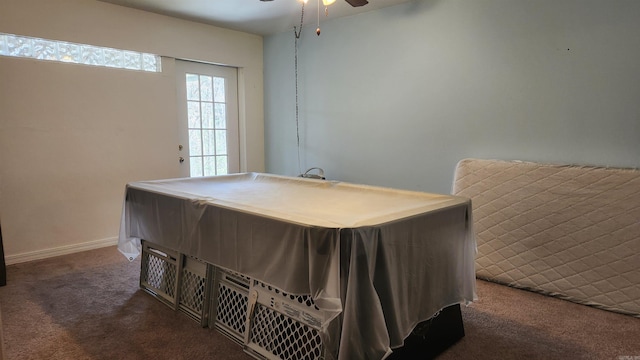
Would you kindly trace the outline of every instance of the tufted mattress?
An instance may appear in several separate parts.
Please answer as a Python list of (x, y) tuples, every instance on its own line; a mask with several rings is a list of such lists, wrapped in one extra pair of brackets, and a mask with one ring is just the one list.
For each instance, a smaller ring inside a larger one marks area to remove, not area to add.
[(584, 304), (640, 317), (640, 170), (560, 165), (550, 165), (516, 161), (466, 159), (458, 162), (452, 193), (472, 199), (473, 214), (478, 247), (476, 274), (479, 278), (540, 292)]

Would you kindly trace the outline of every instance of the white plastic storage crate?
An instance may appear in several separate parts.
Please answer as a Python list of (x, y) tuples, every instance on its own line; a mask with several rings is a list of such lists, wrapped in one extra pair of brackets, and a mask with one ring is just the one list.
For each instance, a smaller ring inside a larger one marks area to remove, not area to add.
[(246, 326), (248, 299), (248, 294), (251, 280), (247, 277), (238, 273), (218, 268), (216, 268), (214, 290), (211, 302), (211, 309), (209, 317), (209, 327), (217, 329), (231, 339), (240, 344), (244, 343), (246, 331)]
[(141, 288), (167, 305), (175, 309), (177, 305), (176, 301), (178, 292), (178, 273), (177, 269), (181, 266), (181, 257), (176, 251), (170, 250), (146, 241), (142, 241), (143, 249), (141, 263), (140, 286)]
[(293, 295), (286, 293), (279, 289), (259, 281), (253, 279), (250, 290), (249, 316), (251, 316), (249, 332), (245, 338), (246, 352), (255, 357), (261, 359), (310, 360), (319, 360), (325, 358), (324, 349), (320, 335), (320, 329), (322, 322), (322, 315), (310, 295)]
[(209, 305), (209, 298), (213, 281), (213, 277), (214, 267), (196, 258), (189, 256), (183, 256), (182, 269), (179, 278), (180, 289), (179, 294), (179, 309), (198, 322), (204, 327), (208, 325)]

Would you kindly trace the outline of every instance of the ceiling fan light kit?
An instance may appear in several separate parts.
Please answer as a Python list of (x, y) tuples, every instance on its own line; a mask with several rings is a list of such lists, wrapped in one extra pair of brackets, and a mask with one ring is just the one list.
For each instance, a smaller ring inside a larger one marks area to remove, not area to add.
[[(368, 0), (344, 0), (353, 7), (359, 7), (368, 4)], [(336, 0), (322, 0), (322, 3), (325, 8), (325, 16), (328, 16), (328, 7), (336, 2)], [(318, 1), (318, 26), (315, 33), (319, 36), (321, 31), (319, 24), (320, 23), (319, 19), (320, 15), (320, 0), (316, 0)], [(304, 5), (308, 3), (309, 0), (297, 0), (303, 4), (302, 14), (304, 14)], [(259, 0), (262, 1), (274, 1), (272, 0)]]

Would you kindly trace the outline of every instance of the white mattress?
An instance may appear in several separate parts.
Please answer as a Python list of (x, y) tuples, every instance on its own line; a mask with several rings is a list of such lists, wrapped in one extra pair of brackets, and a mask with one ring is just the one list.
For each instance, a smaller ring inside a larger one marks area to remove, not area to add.
[(585, 304), (640, 317), (640, 174), (639, 170), (540, 164), (527, 162), (467, 159), (460, 161), (456, 169), (453, 194), (471, 198), (478, 250), (476, 261), (476, 277), (523, 288), (530, 289)]

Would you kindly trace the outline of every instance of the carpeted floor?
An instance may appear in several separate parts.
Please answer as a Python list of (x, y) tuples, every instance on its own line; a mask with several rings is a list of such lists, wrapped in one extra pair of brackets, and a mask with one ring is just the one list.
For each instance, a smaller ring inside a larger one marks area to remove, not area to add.
[[(71, 255), (9, 266), (7, 286), (0, 288), (0, 303), (7, 359), (219, 359), (224, 360), (251, 359), (239, 346), (214, 330), (202, 328), (183, 313), (173, 311), (138, 288), (139, 260), (129, 263), (113, 246)], [(640, 319), (604, 311), (533, 293), (478, 280), (478, 301), (462, 309), (466, 336), (438, 358), (445, 359), (592, 359), (640, 360)]]

